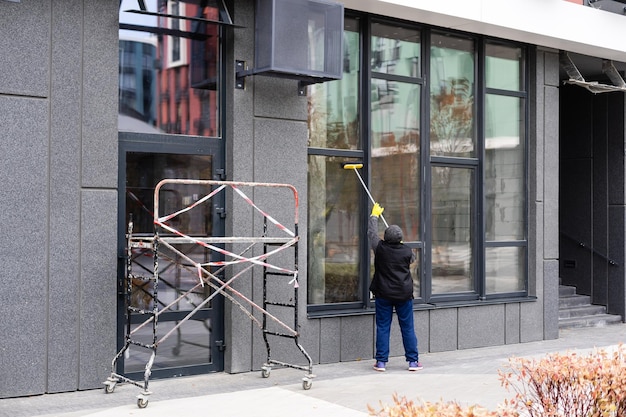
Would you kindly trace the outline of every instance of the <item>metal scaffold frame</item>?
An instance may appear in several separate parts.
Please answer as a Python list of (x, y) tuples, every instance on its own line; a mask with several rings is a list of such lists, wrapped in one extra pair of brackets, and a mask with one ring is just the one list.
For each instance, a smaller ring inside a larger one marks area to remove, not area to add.
[[(126, 330), (124, 346), (119, 350), (112, 361), (110, 375), (104, 383), (104, 393), (112, 393), (118, 383), (129, 383), (143, 389), (137, 397), (138, 408), (146, 408), (151, 393), (148, 388), (149, 380), (159, 345), (176, 332), (180, 335), (180, 327), (219, 294), (238, 306), (261, 329), (267, 352), (267, 359), (262, 368), (262, 377), (268, 378), (273, 364), (307, 371), (302, 380), (303, 389), (310, 389), (312, 385), (312, 360), (299, 341), (298, 304), (298, 194), (294, 186), (288, 184), (178, 179), (164, 179), (157, 184), (154, 191), (154, 234), (150, 236), (133, 234), (133, 221), (129, 221), (126, 238), (125, 305)], [(219, 193), (230, 189), (263, 216), (263, 232), (261, 237), (236, 237), (188, 236), (175, 228), (168, 222), (178, 216), (208, 202)], [(161, 247), (165, 248), (197, 275), (198, 283), (167, 305), (159, 302), (159, 262)], [(294, 229), (290, 230), (256, 205), (241, 189), (248, 187), (266, 187), (287, 189), (292, 192), (294, 211)], [(133, 281), (137, 278), (143, 278), (133, 271), (133, 249), (149, 250), (153, 257), (153, 272), (147, 279), (152, 282), (152, 308), (145, 309), (132, 305)], [(212, 191), (176, 212), (159, 214), (159, 198), (161, 190), (165, 185), (204, 185)], [(210, 294), (163, 336), (158, 335), (158, 316), (169, 310), (191, 293), (206, 285), (213, 290)], [(145, 366), (143, 381), (137, 381), (115, 371), (118, 362), (132, 345), (147, 349), (151, 354)], [(230, 285), (254, 267), (263, 267), (263, 298), (262, 305), (257, 304)], [(272, 359), (269, 336), (292, 339), (307, 361), (307, 365), (298, 365)], [(294, 289), (287, 303), (268, 300), (268, 284), (276, 278), (281, 279)], [(191, 244), (220, 254), (223, 260), (199, 263), (178, 248)], [(271, 306), (293, 309), (293, 328), (268, 311)], [(277, 254), (287, 249), (293, 249), (293, 267), (288, 268), (271, 263)], [(137, 331), (147, 326), (152, 326), (151, 342), (140, 341), (134, 337)], [(220, 247), (228, 244), (250, 244), (242, 253), (237, 254)], [(131, 329), (131, 314), (145, 314), (150, 318)], [(229, 265), (242, 268), (228, 279), (218, 277)], [(263, 244), (262, 255), (244, 256), (256, 244)], [(280, 236), (268, 236), (268, 226), (273, 228), (272, 232)], [(255, 312), (263, 314), (261, 320), (254, 316)], [(210, 268), (219, 268), (211, 273)]]

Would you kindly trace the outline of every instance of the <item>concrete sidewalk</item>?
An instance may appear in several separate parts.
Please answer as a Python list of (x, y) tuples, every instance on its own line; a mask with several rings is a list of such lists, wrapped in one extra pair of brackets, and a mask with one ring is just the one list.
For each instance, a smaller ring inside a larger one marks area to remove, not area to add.
[(0, 400), (0, 416), (22, 417), (131, 416), (169, 417), (174, 416), (215, 415), (222, 417), (290, 417), (296, 415), (300, 417), (325, 416), (358, 417), (368, 416), (368, 404), (379, 410), (381, 403), (390, 404), (394, 393), (416, 400), (435, 401), (459, 401), (462, 405), (477, 404), (493, 410), (507, 398), (514, 396), (499, 385), (498, 369), (506, 369), (509, 357), (541, 357), (548, 353), (572, 351), (589, 352), (596, 348), (611, 349), (626, 341), (626, 323), (604, 327), (562, 330), (558, 340), (553, 340), (448, 352), (422, 354), (420, 358), (425, 368), (417, 372), (409, 372), (403, 357), (391, 358), (385, 373), (372, 370), (373, 360), (369, 360), (314, 366), (315, 377), (311, 390), (303, 390), (301, 379), (305, 372), (293, 369), (273, 369), (269, 378), (262, 378), (260, 371), (234, 375), (223, 373), (150, 381), (152, 394), (146, 409), (139, 409), (136, 403), (140, 388), (127, 384), (117, 385), (114, 393), (105, 394), (103, 389)]

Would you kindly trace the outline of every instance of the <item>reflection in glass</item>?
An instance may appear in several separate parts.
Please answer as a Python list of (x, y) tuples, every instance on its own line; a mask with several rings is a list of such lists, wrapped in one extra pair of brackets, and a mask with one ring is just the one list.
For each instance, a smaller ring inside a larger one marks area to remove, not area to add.
[(432, 168), (432, 286), (433, 294), (452, 293), (474, 290), (473, 241), (474, 237), (473, 224), (475, 209), (473, 202), (474, 188), (474, 169), (437, 166)]
[(357, 301), (362, 300), (362, 291), (359, 276), (360, 207), (361, 185), (355, 174), (343, 169), (342, 163), (347, 162), (356, 163), (345, 158), (310, 155), (308, 163), (308, 289), (308, 304), (315, 304)]
[[(120, 23), (123, 28), (132, 25), (144, 31), (120, 29), (119, 55), (120, 59), (119, 82), (119, 130), (146, 133), (166, 133), (216, 137), (220, 135), (219, 116), (219, 95), (217, 79), (219, 74), (220, 48), (220, 29), (218, 25), (185, 19), (166, 18), (128, 12), (137, 8), (137, 2), (125, 0), (120, 3)], [(166, 2), (147, 1), (148, 10), (152, 12), (202, 18), (209, 20), (220, 20), (217, 2), (213, 0), (205, 7), (189, 2), (174, 1)], [(181, 36), (171, 36), (171, 31), (181, 32)]]
[(438, 156), (475, 157), (476, 141), (474, 117), (474, 42), (469, 39), (433, 34), (431, 42), (430, 87), (430, 118), (431, 154)]
[(413, 280), (414, 284), (413, 289), (413, 296), (415, 300), (421, 297), (421, 251), (418, 249), (412, 249), (415, 257), (415, 262), (410, 265), (411, 273)]
[(485, 128), (485, 160), (484, 164), (485, 178), (484, 187), (485, 203), (485, 236), (487, 240), (515, 240), (524, 239), (526, 230), (525, 217), (526, 196), (525, 189), (525, 140), (524, 99), (514, 97), (486, 95)]
[(420, 61), (421, 51), (420, 32), (416, 30), (395, 26), (391, 26), (375, 22), (372, 24), (371, 53), (371, 67), (372, 71), (376, 72), (406, 76), (417, 77), (421, 76)]
[(397, 224), (403, 229), (406, 241), (420, 240), (420, 206), (421, 202), (420, 149), (420, 130), (419, 125), (420, 103), (420, 85), (390, 81), (372, 78), (371, 144), (371, 172), (373, 179), (370, 190), (377, 200), (385, 209), (384, 216), (389, 224)]
[[(158, 305), (155, 307), (153, 294), (154, 254), (151, 248), (133, 248), (131, 255), (132, 270), (131, 283), (131, 305), (144, 310), (156, 308), (162, 309), (172, 303), (181, 295), (189, 292), (185, 297), (173, 304), (159, 320), (159, 337), (163, 337), (172, 325), (170, 314), (180, 311), (192, 311), (214, 291), (208, 285), (196, 287), (198, 280), (196, 265), (210, 262), (210, 250), (195, 244), (181, 244), (176, 246), (177, 252), (164, 245), (160, 245), (158, 255)], [(212, 168), (211, 156), (142, 153), (128, 151), (126, 169), (126, 220), (133, 219), (133, 233), (153, 236), (154, 192), (157, 183), (164, 178), (181, 178), (202, 179), (211, 178)], [(211, 309), (213, 303), (209, 302), (202, 310), (159, 346), (159, 353), (155, 368), (210, 362), (210, 339), (212, 335), (211, 324), (206, 311)], [(161, 188), (159, 199), (159, 215), (178, 211), (196, 202), (210, 192), (208, 186), (181, 184), (169, 184)], [(174, 217), (166, 223), (184, 234), (195, 236), (211, 236), (213, 228), (212, 204), (200, 204), (193, 209)], [(126, 372), (144, 369), (150, 350), (130, 347), (130, 355), (125, 361)], [(141, 329), (133, 340), (145, 338), (151, 344), (153, 328), (149, 325)], [(147, 317), (139, 313), (133, 313), (134, 321), (144, 322)], [(185, 354), (177, 356), (184, 347)], [(193, 261), (189, 262), (181, 253)]]
[(307, 89), (309, 107), (308, 118), (309, 147), (343, 149), (361, 149), (361, 142), (359, 132), (358, 112), (359, 98), (359, 76), (360, 72), (359, 63), (360, 51), (358, 19), (346, 18), (344, 24), (344, 44), (343, 79), (324, 83), (310, 85)]
[[(170, 178), (206, 179), (212, 178), (212, 164), (211, 155), (158, 154), (135, 152), (128, 152), (127, 156), (126, 183), (126, 220), (132, 215), (134, 226), (134, 233), (153, 233), (154, 190), (157, 183), (163, 179)], [(160, 211), (176, 208), (180, 209), (206, 195), (208, 191), (205, 186), (193, 185), (176, 185), (170, 184), (161, 190)], [(202, 204), (194, 210), (172, 219), (177, 224), (171, 224), (182, 232), (188, 234), (205, 236), (212, 231), (212, 217), (209, 212), (210, 205)]]
[(487, 294), (515, 292), (525, 290), (525, 247), (488, 247), (486, 250), (486, 288)]
[(519, 47), (515, 47), (507, 45), (495, 44), (486, 44), (486, 58), (485, 62), (486, 68), (486, 84), (487, 88), (491, 88), (514, 91), (519, 91), (523, 89), (524, 80), (523, 77), (523, 50)]
[[(209, 318), (202, 320), (190, 320), (182, 324), (179, 329), (159, 345), (152, 371), (168, 368), (179, 367), (190, 365), (207, 364), (212, 363), (211, 350), (211, 322)], [(131, 345), (127, 351), (127, 356), (124, 361), (124, 373), (143, 372), (150, 358), (151, 350)], [(152, 331), (151, 326), (145, 326), (132, 336), (135, 340), (145, 343), (152, 343)], [(159, 322), (159, 336), (163, 336), (171, 330), (177, 323), (173, 322)], [(132, 325), (133, 330), (138, 325)]]

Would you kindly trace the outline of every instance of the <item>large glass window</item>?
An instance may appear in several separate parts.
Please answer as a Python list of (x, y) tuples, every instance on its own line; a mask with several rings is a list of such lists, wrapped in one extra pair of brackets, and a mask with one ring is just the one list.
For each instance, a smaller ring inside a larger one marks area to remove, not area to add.
[(486, 240), (514, 240), (525, 239), (525, 156), (523, 114), (525, 100), (517, 97), (498, 96), (487, 94), (486, 101), (485, 175), (484, 190), (486, 201)]
[[(373, 255), (366, 243), (366, 226), (372, 203), (362, 186), (385, 208), (384, 216), (387, 223), (400, 225), (404, 233), (404, 241), (417, 255), (412, 267), (415, 303), (423, 303), (519, 296), (525, 296), (528, 288), (527, 275), (527, 98), (525, 46), (371, 17), (347, 17), (345, 27), (344, 80), (309, 87), (309, 182), (308, 301), (312, 311), (348, 309), (373, 307), (367, 290), (372, 272)], [(359, 163), (358, 176), (342, 167), (342, 163)]]
[[(414, 297), (421, 298), (421, 283), (422, 263), (420, 247), (422, 234), (421, 215), (422, 194), (421, 177), (421, 98), (423, 89), (422, 84), (422, 36), (421, 29), (374, 21), (371, 25), (370, 58), (371, 79), (370, 84), (370, 130), (369, 135), (371, 176), (370, 187), (372, 196), (385, 208), (384, 216), (389, 224), (397, 224), (403, 231), (404, 241), (411, 244), (416, 256), (416, 262), (411, 268), (414, 285)], [(370, 255), (370, 261), (373, 261), (373, 251)]]
[(474, 230), (475, 218), (475, 182), (474, 169), (445, 166), (434, 166), (432, 171), (432, 294), (456, 293), (474, 290), (474, 246), (475, 234)]
[(308, 231), (309, 245), (308, 268), (310, 276), (308, 290), (308, 301), (313, 304), (358, 301), (363, 297), (360, 285), (360, 253), (359, 249), (360, 219), (359, 183), (355, 175), (342, 167), (344, 163), (355, 162), (345, 158), (309, 155), (309, 202)]
[[(371, 192), (385, 209), (384, 216), (391, 222), (400, 226), (405, 233), (405, 241), (415, 241), (420, 239), (420, 207), (421, 197), (420, 174), (420, 132), (419, 125), (420, 103), (420, 85), (377, 79), (372, 79), (371, 142), (371, 170), (377, 181), (371, 181)], [(373, 91), (380, 91), (390, 85), (393, 86), (394, 95), (398, 96), (383, 105)]]
[(361, 253), (359, 249), (361, 193), (361, 186), (355, 173), (342, 168), (344, 163), (361, 163), (363, 154), (359, 120), (360, 44), (359, 19), (346, 19), (344, 26), (344, 74), (341, 80), (309, 86), (309, 117), (308, 202), (308, 304), (343, 303), (361, 301), (363, 297), (361, 274)]
[(360, 46), (359, 23), (358, 19), (346, 19), (344, 26), (343, 76), (341, 80), (309, 86), (309, 115), (308, 119), (309, 141), (309, 147), (340, 149), (362, 149), (359, 121), (359, 100), (360, 62)]
[(386, 24), (378, 22), (373, 22), (372, 27), (371, 50), (371, 71), (403, 76), (416, 77), (421, 76), (421, 49), (420, 32), (415, 29)]
[(474, 60), (475, 48), (473, 40), (442, 34), (433, 34), (431, 40), (430, 61), (430, 151), (433, 156), (476, 157), (475, 115), (474, 108), (474, 77), (475, 65)]
[[(138, 13), (136, 1), (122, 0), (120, 6), (120, 43), (119, 130), (127, 132), (148, 133), (163, 133), (215, 137), (221, 136), (219, 90), (217, 80), (219, 75), (220, 55), (219, 26), (195, 20), (167, 17)], [(209, 1), (207, 6), (177, 1), (168, 2), (152, 0), (146, 2), (149, 12), (219, 21), (219, 7), (215, 0)]]
[(525, 83), (523, 67), (524, 57), (522, 48), (498, 43), (487, 43), (485, 47), (486, 55), (486, 67), (485, 76), (487, 90), (484, 115), (485, 135), (484, 178), (486, 293), (491, 294), (519, 292), (526, 290), (525, 283), (527, 210), (526, 187), (526, 115), (527, 99), (524, 91)]

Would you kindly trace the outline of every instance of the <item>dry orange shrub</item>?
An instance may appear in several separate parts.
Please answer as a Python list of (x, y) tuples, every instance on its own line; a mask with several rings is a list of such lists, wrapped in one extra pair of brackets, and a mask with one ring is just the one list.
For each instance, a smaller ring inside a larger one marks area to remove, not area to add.
[(455, 402), (445, 402), (441, 401), (436, 403), (426, 402), (416, 402), (394, 394), (393, 399), (394, 404), (390, 405), (383, 405), (379, 411), (368, 405), (369, 414), (372, 416), (383, 417), (518, 417), (519, 415), (516, 411), (502, 409), (498, 411), (490, 411), (480, 406), (475, 405), (464, 407)]
[(621, 344), (612, 352), (599, 349), (588, 355), (581, 355), (574, 352), (550, 354), (541, 359), (510, 358), (508, 371), (498, 371), (501, 385), (515, 393), (514, 399), (506, 399), (498, 411), (491, 411), (477, 405), (463, 407), (455, 402), (416, 402), (394, 394), (392, 405), (382, 405), (378, 411), (368, 404), (369, 415), (380, 417), (568, 417), (626, 417), (626, 348)]
[(509, 372), (499, 371), (500, 379), (502, 386), (516, 393), (514, 399), (505, 401), (505, 406), (521, 411), (530, 417), (626, 417), (626, 349), (620, 344), (614, 352), (599, 349), (588, 355), (581, 355), (571, 352), (563, 354), (555, 353), (538, 360), (515, 358), (509, 360)]

